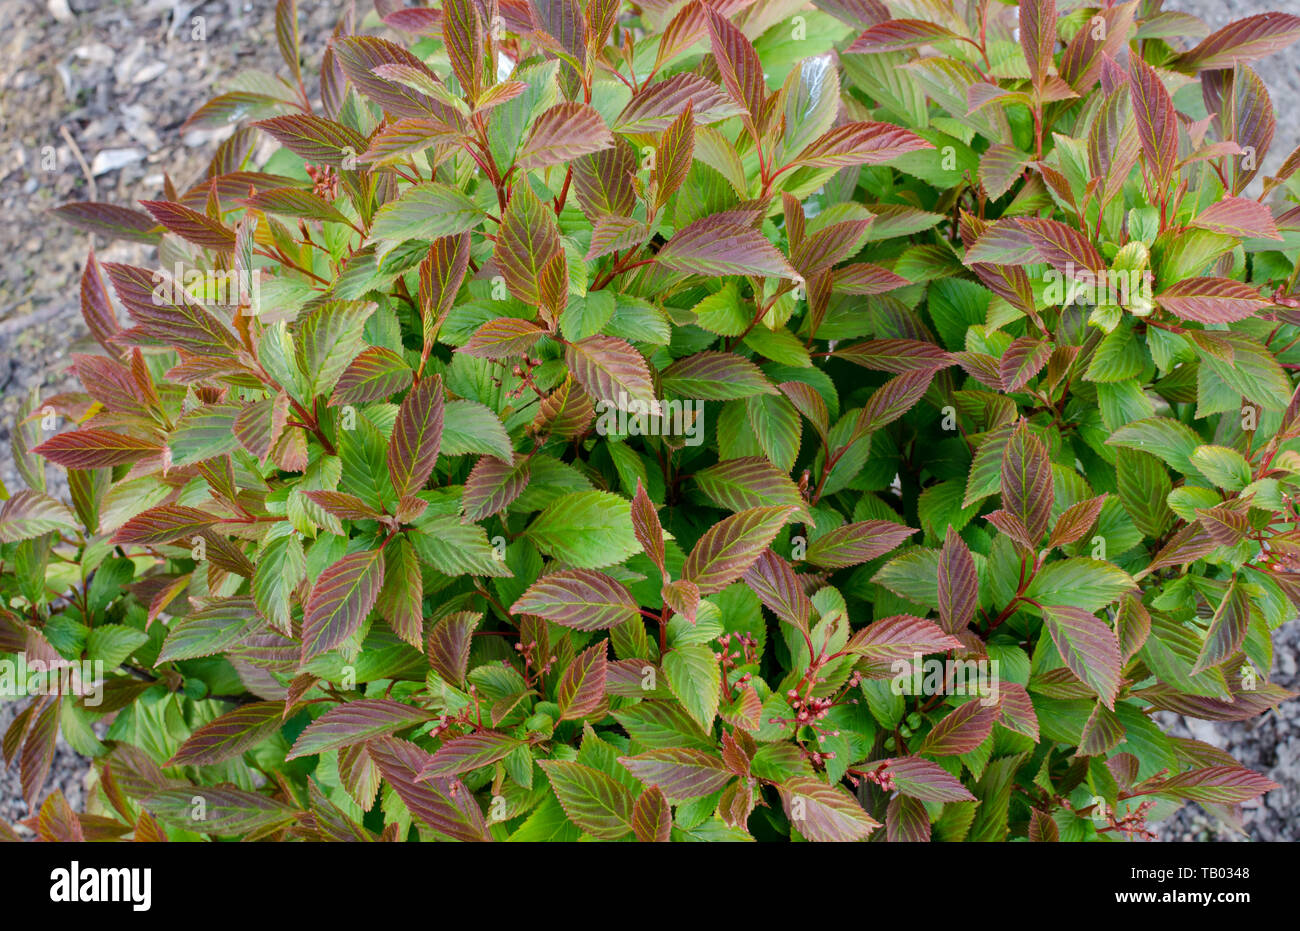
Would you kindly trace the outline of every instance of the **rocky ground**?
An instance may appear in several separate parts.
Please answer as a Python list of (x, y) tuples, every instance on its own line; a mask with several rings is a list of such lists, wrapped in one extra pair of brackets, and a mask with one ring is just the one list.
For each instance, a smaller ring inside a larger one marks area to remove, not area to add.
[[(33, 389), (47, 396), (73, 387), (65, 372), (69, 355), (91, 345), (78, 312), (78, 281), (90, 238), (48, 217), (47, 209), (69, 200), (100, 200), (124, 204), (162, 195), (165, 170), (180, 187), (199, 178), (216, 141), (212, 132), (179, 133), (185, 118), (238, 71), (280, 68), (273, 27), (274, 0), (131, 0), (0, 0), (0, 155), (0, 333), (0, 477), (10, 488), (21, 487), (8, 452), (10, 428), (22, 399)], [(1295, 817), (1300, 789), (1300, 701), (1242, 725), (1170, 721), (1170, 726), (1224, 748), (1282, 785), (1263, 805), (1247, 811), (1242, 835), (1217, 824), (1190, 804), (1162, 826), (1162, 837), (1172, 840), (1246, 839), (1295, 841), (1300, 835)], [(1277, 136), (1264, 168), (1271, 171), (1300, 140), (1300, 51), (1292, 50), (1264, 61), (1258, 68), (1279, 108)], [(1300, 0), (1168, 0), (1165, 6), (1199, 15), (1215, 28), (1248, 14), (1286, 8), (1300, 13)], [(340, 0), (300, 3), (303, 44), (313, 65), (341, 8)], [(75, 807), (82, 805), (87, 762), (61, 745), (47, 788), (60, 787)], [(1300, 622), (1278, 633), (1275, 679), (1292, 690), (1299, 689)], [(26, 815), (15, 771), (0, 771), (0, 819), (12, 822)], [(101, 259), (144, 263), (148, 257), (143, 247), (101, 242), (96, 243)], [(8, 725), (17, 704), (0, 705), (0, 734)]]

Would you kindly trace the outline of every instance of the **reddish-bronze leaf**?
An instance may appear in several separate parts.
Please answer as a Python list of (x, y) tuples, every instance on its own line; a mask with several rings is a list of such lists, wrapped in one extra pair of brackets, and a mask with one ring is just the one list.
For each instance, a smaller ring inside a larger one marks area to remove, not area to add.
[(702, 596), (721, 591), (744, 574), (761, 556), (797, 509), (787, 506), (775, 506), (750, 509), (728, 517), (710, 527), (701, 537), (689, 555), (683, 568), (682, 577), (696, 583)]
[(570, 628), (587, 631), (607, 629), (639, 616), (639, 610), (626, 587), (603, 573), (588, 569), (564, 569), (542, 576), (527, 589), (511, 607), (511, 614), (533, 614)]
[(1031, 546), (1038, 543), (1047, 530), (1054, 498), (1051, 465), (1046, 448), (1040, 440), (1030, 432), (1027, 422), (1022, 422), (1012, 434), (1004, 451), (1001, 473), (1001, 485), (1003, 505), (1007, 513), (1018, 520), (1027, 532), (1027, 540)]
[(947, 529), (939, 560), (938, 583), (939, 612), (943, 631), (952, 634), (965, 628), (972, 622), (978, 603), (978, 581), (973, 557), (969, 548), (951, 526)]
[(442, 381), (440, 376), (434, 375), (424, 379), (413, 388), (401, 404), (388, 446), (387, 457), (388, 470), (395, 490), (399, 498), (420, 491), (427, 481), (437, 460), (443, 428), (444, 404)]
[(918, 753), (942, 756), (958, 755), (975, 750), (991, 733), (998, 716), (997, 703), (985, 704), (983, 699), (976, 698), (968, 701), (955, 709), (938, 722), (926, 736), (918, 748)]
[(365, 550), (345, 556), (322, 572), (313, 587), (304, 609), (302, 637), (302, 654), (304, 662), (335, 648), (359, 628), (374, 606), (383, 583), (384, 571), (383, 554), (377, 550)]
[(651, 785), (641, 793), (634, 803), (632, 814), (632, 827), (638, 841), (645, 843), (656, 842), (666, 843), (670, 840), (672, 824), (672, 813), (663, 792), (657, 786)]
[(520, 151), (517, 163), (523, 170), (532, 170), (566, 162), (614, 146), (613, 136), (597, 111), (585, 103), (565, 102), (556, 105), (543, 112), (535, 121), (530, 135)]
[(601, 640), (595, 645), (580, 653), (564, 671), (556, 688), (556, 701), (560, 710), (560, 720), (581, 720), (595, 714), (605, 701), (608, 640)]

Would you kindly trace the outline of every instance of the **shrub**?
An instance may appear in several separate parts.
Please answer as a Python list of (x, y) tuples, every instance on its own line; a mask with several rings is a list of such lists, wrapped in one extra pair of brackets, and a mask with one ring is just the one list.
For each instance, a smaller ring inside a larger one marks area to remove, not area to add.
[[(193, 114), (191, 126), (237, 124), (195, 186), (133, 208), (79, 202), (58, 213), (91, 232), (156, 246), (164, 273), (88, 257), (81, 309), (104, 354), (73, 357), (83, 392), (31, 401), (13, 440), (27, 488), (0, 511), (5, 603), (0, 648), (29, 664), (103, 663), (101, 690), (33, 696), (3, 740), (36, 807), (58, 732), (97, 763), (89, 814), (75, 816), (55, 792), (32, 823), (49, 837), (578, 839), (1073, 840), (1133, 838), (1188, 799), (1226, 817), (1273, 785), (1204, 742), (1162, 734), (1153, 712), (1243, 721), (1292, 696), (1269, 680), (1272, 629), (1296, 616), (1300, 410), (1289, 371), (1298, 368), (1300, 211), (1246, 195), (1273, 136), (1273, 106), (1249, 62), (1300, 37), (1300, 16), (1251, 16), (1178, 51), (1194, 20), (1145, 1), (1057, 13), (1053, 0), (925, 6), (930, 22), (874, 0), (642, 4), (447, 0), (442, 11), (377, 4), (394, 43), (345, 16), (320, 60), (319, 107), (306, 94), (292, 1), (278, 7), (287, 78), (249, 73)], [(71, 508), (48, 495), (43, 458), (65, 467)], [(1296, 199), (1296, 152), (1262, 190)], [(58, 416), (76, 425), (41, 441)]]

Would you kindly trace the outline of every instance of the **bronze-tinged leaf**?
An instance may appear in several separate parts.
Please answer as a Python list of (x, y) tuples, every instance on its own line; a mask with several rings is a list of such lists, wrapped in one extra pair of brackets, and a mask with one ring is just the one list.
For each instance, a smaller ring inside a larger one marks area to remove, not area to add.
[(665, 583), (669, 581), (669, 576), (666, 566), (666, 551), (663, 530), (655, 505), (650, 500), (642, 482), (638, 478), (636, 491), (632, 499), (631, 516), (633, 530), (637, 540), (646, 554), (660, 570)]
[(953, 528), (948, 526), (939, 559), (938, 584), (939, 614), (943, 631), (952, 634), (965, 628), (972, 622), (978, 603), (978, 579), (972, 553), (967, 545)]
[(909, 280), (881, 266), (866, 262), (860, 262), (834, 269), (832, 287), (834, 291), (858, 295), (868, 295), (886, 293), (912, 284)]
[(860, 411), (852, 433), (853, 441), (876, 431), (901, 417), (919, 401), (929, 387), (936, 370), (927, 368), (907, 371), (889, 380), (874, 392)]
[(1224, 805), (1238, 805), (1278, 788), (1278, 784), (1258, 773), (1238, 765), (1222, 765), (1196, 769), (1174, 775), (1156, 784), (1152, 791), (1159, 795), (1179, 799), (1195, 801), (1201, 804)]
[[(61, 501), (31, 489), (22, 489), (0, 505), (0, 542), (10, 543), (35, 538), (52, 532), (65, 531), (71, 532), (77, 526), (72, 514)], [(5, 652), (22, 652), (22, 646), (15, 650)]]
[(696, 124), (709, 124), (740, 113), (740, 106), (732, 103), (728, 93), (717, 84), (701, 75), (688, 72), (683, 72), (641, 88), (615, 120), (613, 129), (619, 133), (634, 134), (660, 132), (668, 128), (689, 103)]
[(555, 214), (542, 203), (527, 184), (516, 185), (503, 214), (494, 256), (511, 294), (526, 304), (536, 306), (544, 304), (541, 283), (546, 265), (557, 255), (563, 256)]
[(565, 361), (575, 380), (597, 405), (604, 405), (603, 409), (627, 409), (630, 402), (650, 403), (654, 401), (654, 389), (649, 368), (643, 356), (630, 343), (618, 338), (601, 334), (596, 334), (575, 342), (567, 343), (565, 347)]
[[(1261, 156), (1268, 151), (1276, 130), (1274, 107), (1265, 84), (1258, 74), (1248, 66), (1238, 63), (1234, 69), (1201, 72), (1202, 98), (1208, 112), (1215, 115), (1212, 121), (1218, 131), (1219, 139), (1234, 141), (1240, 149), (1255, 151), (1254, 167), (1246, 167), (1250, 163), (1244, 158), (1231, 158), (1221, 160), (1228, 176), (1231, 194), (1240, 195), (1260, 170)], [(1294, 159), (1288, 159), (1279, 170), (1277, 177), (1280, 181), (1294, 169)], [(1266, 178), (1264, 186), (1265, 195), (1271, 190), (1271, 183)]]
[(236, 234), (218, 221), (180, 204), (163, 201), (141, 201), (143, 205), (155, 219), (169, 231), (202, 248), (228, 253), (233, 252)]
[(1116, 714), (1098, 701), (1094, 707), (1081, 732), (1078, 752), (1079, 756), (1106, 756), (1125, 739), (1125, 727)]
[(313, 721), (300, 733), (286, 759), (291, 759), (318, 754), (365, 742), (422, 724), (434, 717), (433, 713), (422, 708), (383, 698), (354, 700), (335, 706)]
[(241, 445), (260, 460), (264, 462), (281, 435), (288, 417), (289, 399), (283, 392), (275, 397), (256, 401), (243, 408), (236, 416), (233, 426), (233, 434)]
[(426, 347), (432, 344), (440, 324), (452, 307), (468, 268), (470, 245), (470, 235), (466, 232), (455, 236), (439, 237), (432, 242), (428, 253), (419, 266), (419, 305), (423, 326), (423, 340)]
[(337, 168), (342, 167), (345, 161), (357, 157), (368, 148), (367, 140), (351, 128), (324, 118), (303, 114), (292, 114), (259, 121), (252, 125), (267, 133), (304, 160), (314, 164), (325, 163)]
[(1066, 605), (1043, 605), (1043, 617), (1050, 635), (1067, 667), (1080, 679), (1090, 686), (1108, 709), (1113, 709), (1120, 682), (1121, 663), (1118, 639), (1110, 626), (1086, 610)]
[(347, 555), (323, 571), (315, 583), (305, 606), (302, 635), (303, 663), (334, 648), (357, 631), (375, 604), (384, 579), (384, 556), (379, 550), (368, 550)]
[(463, 520), (467, 523), (473, 523), (503, 511), (519, 496), (527, 485), (530, 477), (529, 459), (523, 458), (513, 464), (494, 457), (485, 455), (480, 458), (466, 479), (462, 500)]
[(721, 789), (734, 778), (721, 759), (701, 750), (685, 747), (667, 747), (649, 750), (636, 756), (620, 757), (618, 761), (645, 785), (658, 787), (669, 800), (683, 800), (708, 796)]
[(1261, 298), (1257, 289), (1244, 282), (1219, 277), (1192, 277), (1173, 282), (1154, 298), (1161, 307), (1183, 319), (1204, 323), (1227, 323), (1254, 317), (1259, 309), (1268, 305), (1268, 301)]
[(676, 580), (665, 584), (661, 591), (661, 596), (666, 606), (676, 613), (684, 617), (691, 624), (695, 624), (700, 601), (700, 595), (698, 587), (694, 583), (687, 580)]
[(1229, 700), (1187, 695), (1168, 685), (1158, 684), (1133, 692), (1134, 696), (1148, 702), (1157, 709), (1213, 721), (1243, 721), (1254, 717), (1284, 701), (1296, 698), (1296, 694), (1269, 682), (1252, 690), (1242, 690), (1234, 693)]
[(556, 50), (565, 52), (581, 68), (586, 64), (587, 36), (587, 26), (579, 0), (531, 0), (533, 25), (542, 31), (542, 38), (548, 36), (554, 40)]
[(1129, 68), (1131, 100), (1137, 123), (1139, 137), (1148, 168), (1155, 181), (1155, 193), (1162, 199), (1175, 170), (1178, 154), (1177, 115), (1171, 98), (1155, 69), (1137, 56), (1130, 56)]
[(1002, 682), (1000, 688), (999, 716), (997, 722), (1010, 730), (1028, 736), (1037, 743), (1039, 739), (1039, 725), (1036, 710), (1026, 688), (1018, 683)]
[(1060, 842), (1059, 829), (1050, 814), (1036, 808), (1031, 810), (1031, 819), (1028, 829), (1028, 841), (1033, 842)]
[(1271, 211), (1267, 205), (1248, 198), (1228, 196), (1220, 198), (1200, 212), (1190, 223), (1194, 227), (1225, 234), (1238, 239), (1255, 238), (1282, 239)]
[(813, 519), (799, 489), (786, 473), (766, 458), (760, 456), (727, 459), (694, 473), (694, 482), (719, 507), (736, 512), (763, 506), (791, 506), (798, 509), (797, 519), (809, 522)]
[[(1066, 275), (1077, 274), (1084, 271), (1100, 272), (1106, 269), (1106, 263), (1088, 237), (1077, 229), (1055, 220), (1035, 218), (1022, 218), (1017, 222), (1040, 259)], [(968, 252), (967, 261), (971, 258)]]
[(595, 415), (592, 400), (570, 374), (563, 383), (541, 400), (536, 417), (531, 425), (531, 432), (544, 436), (555, 436), (570, 439), (584, 435), (588, 430)]
[(1247, 63), (1267, 56), (1286, 48), (1300, 38), (1300, 16), (1278, 12), (1269, 12), (1246, 17), (1231, 23), (1208, 36), (1190, 50), (1177, 57), (1174, 63), (1179, 69), (1206, 71), (1232, 68), (1237, 63)]
[(609, 840), (622, 838), (632, 831), (633, 797), (626, 787), (601, 771), (576, 762), (552, 760), (537, 760), (538, 764), (546, 773), (552, 789), (570, 821), (587, 833), (599, 838)]
[(1071, 505), (1061, 514), (1052, 530), (1048, 543), (1048, 549), (1076, 542), (1086, 536), (1095, 524), (1108, 495), (1104, 494)]
[(444, 398), (441, 376), (428, 376), (414, 386), (400, 406), (387, 451), (387, 465), (394, 488), (399, 498), (419, 492), (428, 480), (436, 462), (442, 437), (444, 413)]
[(113, 536), (112, 541), (118, 544), (162, 545), (180, 540), (188, 541), (190, 537), (218, 523), (221, 518), (201, 510), (183, 505), (167, 504), (151, 508), (126, 521)]
[(207, 310), (190, 299), (180, 284), (164, 274), (137, 267), (107, 262), (104, 266), (116, 294), (136, 326), (129, 334), (149, 337), (210, 360), (234, 360), (241, 349), (236, 336)]
[(575, 159), (572, 164), (574, 191), (584, 212), (593, 222), (605, 215), (628, 217), (632, 212), (636, 199), (633, 182), (638, 166), (633, 150), (626, 142), (617, 139), (613, 146)]
[(1057, 32), (1056, 0), (1019, 0), (1019, 41), (1025, 56), (1035, 88), (1042, 88), (1052, 64)]
[(596, 713), (605, 703), (608, 640), (602, 640), (576, 656), (563, 673), (556, 688), (556, 701), (560, 710), (560, 720), (581, 720)]
[(59, 727), (62, 698), (57, 696), (38, 699), (33, 711), (34, 718), (27, 733), (18, 756), (22, 794), (29, 809), (35, 809), (43, 786), (52, 764)]
[(819, 776), (801, 776), (788, 778), (777, 786), (785, 812), (795, 830), (813, 842), (849, 842), (863, 840), (879, 825), (843, 787), (829, 785)]
[(92, 335), (112, 358), (119, 358), (125, 354), (122, 347), (109, 342), (122, 330), (109, 297), (107, 283), (100, 265), (91, 249), (80, 282), (80, 305), (83, 318)]
[(962, 642), (945, 631), (932, 621), (909, 615), (897, 615), (880, 619), (855, 632), (844, 648), (845, 652), (879, 662), (891, 662), (902, 659), (909, 660), (917, 653), (926, 654), (962, 648)]
[(661, 138), (651, 179), (655, 185), (655, 204), (661, 208), (685, 181), (694, 157), (695, 123), (692, 103), (688, 100), (681, 114), (664, 132)]
[(34, 448), (33, 452), (69, 469), (90, 469), (114, 466), (162, 455), (165, 449), (160, 441), (140, 438), (102, 429), (92, 429), (65, 432), (57, 435)]
[(386, 547), (384, 582), (375, 606), (394, 632), (403, 640), (417, 649), (423, 648), (423, 577), (416, 553), (407, 540), (399, 538)]
[(409, 387), (413, 377), (411, 369), (397, 353), (383, 347), (372, 346), (361, 352), (349, 365), (338, 379), (329, 402), (329, 406), (366, 404), (385, 400)]
[(391, 737), (382, 737), (368, 743), (369, 753), (385, 779), (415, 818), (439, 834), (458, 841), (492, 841), (492, 837), (475, 796), (458, 781), (441, 777), (421, 779), (420, 775), (432, 759), (431, 755), (413, 743)]
[(1245, 639), (1251, 616), (1250, 603), (1246, 588), (1235, 579), (1215, 611), (1206, 635), (1206, 639), (1191, 671), (1194, 675), (1225, 662), (1239, 652)]
[(704, 350), (677, 360), (661, 373), (660, 381), (664, 388), (683, 398), (702, 400), (731, 400), (759, 394), (776, 395), (778, 390), (767, 381), (762, 371), (754, 362), (735, 353), (712, 350)]
[(1114, 59), (1127, 47), (1136, 9), (1135, 4), (1123, 3), (1098, 11), (1098, 15), (1102, 18), (1101, 29), (1093, 28), (1092, 24), (1079, 30), (1070, 42), (1062, 55), (1059, 70), (1060, 75), (1076, 92), (1083, 94), (1095, 85), (1101, 73), (1103, 60), (1107, 57)]
[(767, 93), (762, 63), (753, 46), (743, 32), (715, 10), (708, 8), (708, 28), (713, 56), (725, 86), (736, 104), (745, 108), (750, 125), (760, 130), (763, 126)]
[(332, 204), (313, 192), (290, 187), (261, 190), (241, 201), (244, 205), (264, 212), (283, 216), (324, 221), (348, 225), (348, 219)]
[(892, 843), (906, 842), (921, 843), (930, 841), (930, 823), (927, 811), (923, 803), (906, 795), (898, 794), (889, 801), (886, 812), (886, 832), (888, 841)]
[(1030, 155), (1021, 151), (1013, 145), (999, 143), (989, 147), (980, 157), (978, 172), (979, 181), (990, 199), (996, 200), (1008, 192), (1031, 159)]
[(825, 400), (817, 390), (804, 382), (793, 381), (781, 383), (778, 387), (800, 414), (808, 420), (825, 443), (829, 432), (829, 413)]
[(760, 275), (796, 279), (798, 275), (786, 259), (769, 241), (761, 231), (742, 222), (731, 212), (703, 218), (679, 230), (655, 256), (656, 262), (678, 271), (712, 277), (732, 275)]
[(923, 20), (902, 18), (888, 20), (874, 25), (867, 29), (844, 50), (843, 54), (874, 54), (905, 50), (933, 44), (937, 41), (955, 38), (955, 34), (944, 26)]
[(471, 0), (447, 0), (442, 5), (442, 37), (453, 72), (461, 86), (471, 99), (476, 98), (483, 87), (485, 54), (484, 39), (484, 24), (480, 16), (479, 7)]
[(1009, 393), (1020, 391), (1046, 364), (1051, 354), (1053, 344), (1031, 337), (1020, 337), (1012, 341), (1003, 354), (999, 362), (999, 373), (1003, 391)]
[(657, 842), (665, 843), (670, 841), (672, 822), (672, 814), (663, 792), (657, 786), (651, 785), (641, 793), (634, 803), (632, 814), (632, 827), (638, 841), (645, 843)]
[[(454, 124), (460, 115), (451, 107), (405, 84), (379, 77), (375, 69), (385, 65), (402, 65), (420, 74), (427, 81), (439, 83), (438, 77), (421, 60), (401, 46), (374, 36), (332, 37), (330, 46), (342, 71), (359, 92), (381, 106), (386, 112), (398, 117), (418, 117), (435, 116)], [(354, 151), (360, 154), (364, 145)]]
[(514, 358), (524, 356), (546, 332), (536, 324), (522, 318), (506, 317), (489, 321), (478, 328), (468, 342), (458, 350), (472, 356), (490, 359)]
[(522, 170), (532, 170), (562, 163), (612, 147), (614, 143), (613, 136), (598, 112), (586, 103), (565, 102), (556, 105), (543, 112), (535, 121), (531, 132), (520, 151), (516, 162)]
[(168, 766), (192, 765), (197, 766), (215, 765), (240, 756), (246, 751), (256, 746), (280, 728), (283, 722), (284, 703), (276, 701), (259, 701), (240, 706), (197, 728), (185, 741), (168, 762)]
[(430, 663), (440, 676), (459, 687), (464, 681), (468, 665), (473, 632), (481, 621), (483, 615), (473, 612), (463, 611), (454, 613), (442, 618), (433, 626), (428, 638), (428, 654)]
[(1042, 442), (1030, 432), (1027, 422), (1021, 422), (1008, 441), (1004, 451), (1001, 472), (1001, 485), (1003, 505), (1006, 512), (1019, 521), (1027, 533), (1026, 544), (1035, 547), (1047, 530), (1054, 498), (1051, 464), (1046, 448)]
[(54, 208), (51, 212), (64, 221), (80, 229), (105, 236), (110, 239), (119, 239), (153, 245), (157, 243), (161, 237), (156, 221), (146, 213), (129, 208), (106, 203), (90, 202), (71, 202)]
[(282, 57), (299, 83), (301, 83), (300, 42), (299, 38), (297, 0), (278, 0), (275, 12), (275, 29), (278, 46)]
[(811, 142), (789, 165), (811, 168), (841, 168), (884, 163), (907, 153), (935, 147), (930, 142), (911, 132), (891, 124), (870, 121), (847, 123), (833, 128)]
[(973, 699), (958, 707), (941, 719), (926, 736), (918, 748), (917, 753), (941, 756), (959, 755), (975, 750), (991, 733), (998, 716), (997, 703), (978, 698)]
[(785, 559), (768, 549), (742, 574), (743, 581), (777, 617), (806, 633), (812, 611), (812, 603), (790, 565)]
[(827, 569), (837, 569), (864, 563), (893, 550), (918, 530), (888, 521), (878, 520), (869, 520), (843, 525), (817, 537), (809, 545), (805, 557), (809, 563)]
[(563, 569), (544, 575), (531, 585), (511, 607), (511, 613), (536, 615), (566, 627), (586, 631), (608, 629), (639, 616), (639, 608), (625, 586), (603, 573), (588, 569)]
[(744, 574), (761, 556), (797, 509), (789, 506), (751, 508), (729, 517), (711, 526), (701, 537), (689, 555), (682, 570), (682, 577), (696, 583), (702, 596), (721, 591)]
[(960, 781), (937, 763), (919, 756), (886, 759), (888, 773), (893, 779), (900, 794), (922, 801), (942, 803), (948, 802), (973, 801), (974, 797)]
[[(367, 149), (357, 159), (358, 163), (365, 165), (384, 166), (401, 164), (411, 157), (434, 147), (439, 147), (438, 151), (428, 156), (434, 162), (441, 161), (455, 146), (465, 144), (468, 139), (463, 133), (436, 117), (421, 117), (407, 117), (386, 124), (369, 138)], [(385, 72), (402, 66), (386, 66)]]

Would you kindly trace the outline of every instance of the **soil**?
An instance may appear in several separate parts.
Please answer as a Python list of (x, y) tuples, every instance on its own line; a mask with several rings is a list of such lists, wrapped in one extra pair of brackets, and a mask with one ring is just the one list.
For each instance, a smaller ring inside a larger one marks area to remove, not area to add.
[[(165, 170), (180, 188), (199, 178), (221, 134), (209, 131), (179, 132), (186, 117), (237, 73), (249, 69), (274, 71), (281, 67), (273, 26), (274, 0), (192, 2), (187, 0), (0, 0), (0, 162), (0, 358), (0, 478), (12, 490), (23, 486), (9, 454), (9, 433), (22, 400), (35, 389), (43, 398), (75, 387), (66, 370), (71, 353), (94, 350), (78, 311), (78, 282), (91, 238), (53, 219), (46, 211), (68, 200), (97, 200), (128, 204), (162, 195)], [(1297, 840), (1300, 832), (1295, 816), (1300, 796), (1300, 701), (1254, 720), (1233, 725), (1166, 719), (1168, 727), (1219, 746), (1280, 784), (1261, 804), (1245, 811), (1241, 833), (1217, 823), (1191, 804), (1160, 826), (1163, 840)], [(1278, 129), (1262, 173), (1271, 172), (1300, 141), (1300, 86), (1299, 49), (1293, 48), (1257, 66), (1278, 108)], [(1200, 15), (1213, 29), (1252, 13), (1283, 9), (1300, 14), (1300, 0), (1168, 0), (1166, 7)], [(315, 64), (343, 4), (329, 0), (300, 4), (300, 31), (309, 66)], [(88, 762), (61, 742), (45, 790), (61, 789), (75, 808), (83, 806)], [(1299, 690), (1300, 622), (1293, 622), (1277, 634), (1275, 682)], [(0, 819), (12, 823), (27, 815), (15, 769), (0, 772)], [(101, 260), (148, 264), (149, 248), (100, 240), (94, 243)], [(0, 703), (0, 734), (20, 705)], [(50, 470), (51, 489), (57, 494), (62, 484), (55, 470)]]

